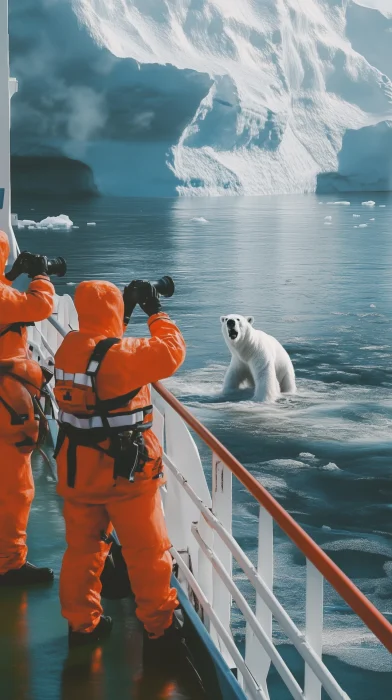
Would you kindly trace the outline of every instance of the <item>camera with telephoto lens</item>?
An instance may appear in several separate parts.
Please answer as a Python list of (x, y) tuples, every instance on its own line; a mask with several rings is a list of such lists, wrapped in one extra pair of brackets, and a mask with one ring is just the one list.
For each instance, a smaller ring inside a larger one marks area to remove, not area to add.
[[(19, 275), (24, 273), (32, 277), (38, 274), (45, 274), (49, 276), (55, 275), (62, 277), (66, 274), (67, 266), (65, 259), (61, 257), (50, 259), (45, 256), (42, 256), (23, 251), (18, 257), (11, 270), (6, 273), (5, 276), (9, 281), (14, 281)], [(40, 272), (36, 272), (39, 263)]]
[(135, 296), (134, 297), (135, 303), (139, 303), (143, 301), (143, 290), (145, 284), (151, 284), (155, 289), (159, 295), (167, 298), (173, 296), (175, 289), (175, 285), (173, 279), (169, 276), (164, 276), (157, 281), (152, 282), (148, 282), (145, 280), (137, 280), (128, 287), (125, 288), (130, 290), (132, 286), (132, 292)]
[(151, 284), (156, 290), (160, 295), (167, 298), (173, 296), (175, 289), (174, 280), (169, 276), (164, 276), (157, 281), (151, 282)]

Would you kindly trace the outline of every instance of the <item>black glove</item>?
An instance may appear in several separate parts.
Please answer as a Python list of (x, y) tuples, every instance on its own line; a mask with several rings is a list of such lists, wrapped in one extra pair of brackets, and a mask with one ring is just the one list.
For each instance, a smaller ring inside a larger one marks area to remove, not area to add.
[(28, 253), (25, 255), (29, 256), (27, 262), (27, 270), (29, 278), (33, 278), (40, 275), (47, 275), (47, 262), (45, 256), (36, 255), (34, 254)]
[(11, 281), (14, 281), (20, 274), (27, 273), (30, 278), (33, 278), (39, 275), (47, 275), (47, 261), (45, 257), (37, 254), (33, 254), (23, 250), (19, 255), (10, 271), (5, 274), (6, 278)]
[(138, 302), (139, 297), (137, 284), (133, 280), (127, 287), (126, 285), (123, 292), (124, 308), (124, 323), (128, 324), (131, 316)]
[(26, 251), (22, 251), (18, 256), (15, 261), (11, 269), (7, 272), (5, 276), (9, 281), (13, 281), (22, 274), (27, 271), (27, 257), (30, 254)]
[[(151, 316), (163, 310), (162, 308), (158, 292), (150, 282), (143, 280), (134, 280), (129, 286), (135, 291), (135, 297), (137, 293), (137, 302), (145, 313), (149, 316)], [(134, 298), (129, 291), (129, 296), (133, 299)]]

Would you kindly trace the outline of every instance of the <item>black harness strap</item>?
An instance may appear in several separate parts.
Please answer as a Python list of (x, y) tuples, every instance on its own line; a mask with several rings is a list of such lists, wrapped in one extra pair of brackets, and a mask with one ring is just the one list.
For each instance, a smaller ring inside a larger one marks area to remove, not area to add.
[(115, 410), (124, 406), (135, 397), (140, 392), (140, 388), (134, 390), (120, 396), (111, 399), (107, 399), (103, 400), (97, 398), (97, 405), (100, 411), (109, 412)]
[(67, 485), (72, 488), (75, 486), (76, 476), (76, 471), (77, 465), (76, 461), (77, 455), (77, 442), (70, 437), (68, 441), (67, 456)]
[(119, 408), (125, 405), (135, 397), (140, 392), (140, 387), (134, 390), (120, 396), (103, 400), (99, 398), (97, 387), (97, 375), (104, 359), (107, 353), (110, 349), (114, 345), (120, 342), (120, 338), (106, 338), (98, 342), (89, 360), (86, 372), (87, 375), (91, 377), (92, 384), (92, 388), (96, 398), (96, 406), (88, 407), (89, 409), (98, 408), (101, 418), (105, 419), (107, 415), (101, 415)]
[(33, 326), (35, 324), (32, 322), (17, 322), (12, 324), (11, 324), (4, 329), (0, 333), (0, 338), (5, 335), (9, 332), (15, 332), (21, 335), (21, 331), (23, 327), (29, 326)]
[(28, 415), (24, 414), (18, 414), (16, 410), (10, 405), (0, 396), (0, 401), (6, 409), (10, 415), (11, 417), (11, 425), (23, 425), (28, 418)]
[(122, 340), (118, 338), (105, 338), (97, 343), (89, 359), (86, 371), (87, 376), (91, 378), (92, 389), (95, 396), (95, 405), (86, 407), (94, 412), (102, 419), (103, 431), (98, 432), (88, 431), (84, 436), (80, 431), (64, 425), (60, 427), (55, 453), (55, 458), (58, 455), (66, 437), (68, 438), (67, 457), (67, 485), (72, 488), (75, 486), (77, 466), (77, 447), (82, 445), (110, 455), (111, 449), (107, 451), (98, 444), (112, 435), (111, 441), (116, 438), (108, 423), (109, 412), (127, 405), (139, 392), (141, 387), (125, 394), (111, 399), (101, 400), (98, 395), (97, 384), (97, 376), (103, 361), (110, 348)]

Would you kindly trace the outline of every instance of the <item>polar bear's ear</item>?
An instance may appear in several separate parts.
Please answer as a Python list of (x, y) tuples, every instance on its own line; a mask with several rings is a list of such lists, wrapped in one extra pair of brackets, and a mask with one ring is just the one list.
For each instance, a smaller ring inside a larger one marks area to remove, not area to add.
[(249, 316), (248, 318), (247, 316), (247, 320), (250, 325), (253, 325), (254, 321), (255, 320), (253, 316)]
[(223, 316), (221, 316), (220, 319), (221, 323), (224, 323), (227, 319), (227, 317)]

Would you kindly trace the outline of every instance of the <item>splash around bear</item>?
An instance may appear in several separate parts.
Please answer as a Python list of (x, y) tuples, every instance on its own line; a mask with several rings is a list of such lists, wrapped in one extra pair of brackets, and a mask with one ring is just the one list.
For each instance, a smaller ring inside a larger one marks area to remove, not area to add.
[(281, 344), (274, 337), (253, 328), (254, 318), (233, 314), (226, 316), (221, 316), (222, 332), (226, 343), (232, 355), (230, 364), (224, 378), (223, 393), (229, 393), (239, 388), (242, 383), (246, 382), (255, 388), (253, 400), (263, 402), (274, 402), (281, 393), (295, 393), (296, 388), (294, 367), (288, 354)]

